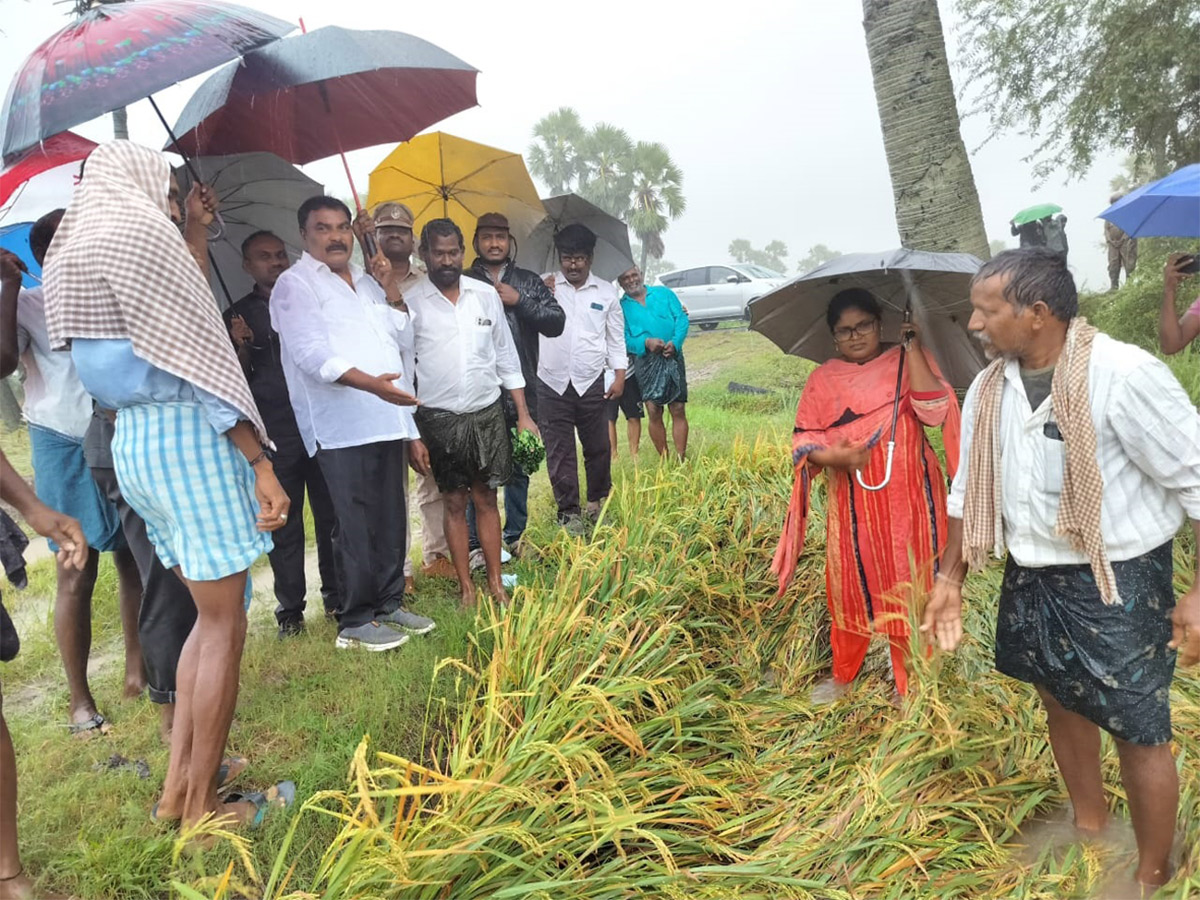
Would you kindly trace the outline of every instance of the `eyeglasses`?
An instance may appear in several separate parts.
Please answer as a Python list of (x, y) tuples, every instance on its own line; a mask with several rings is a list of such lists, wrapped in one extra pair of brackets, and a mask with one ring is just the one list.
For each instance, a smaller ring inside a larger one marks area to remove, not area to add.
[(560, 254), (560, 262), (564, 264), (572, 264), (581, 265), (587, 262), (590, 258), (588, 254)]
[(854, 338), (864, 337), (870, 334), (877, 329), (879, 323), (879, 319), (872, 319), (861, 322), (853, 327), (847, 327), (834, 329), (833, 336), (835, 342), (840, 343), (848, 341)]

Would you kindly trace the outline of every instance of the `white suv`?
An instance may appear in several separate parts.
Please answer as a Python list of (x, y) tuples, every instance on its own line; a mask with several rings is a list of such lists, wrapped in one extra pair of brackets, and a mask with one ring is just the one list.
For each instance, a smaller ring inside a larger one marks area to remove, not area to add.
[(704, 330), (714, 330), (720, 321), (735, 319), (749, 319), (748, 304), (769, 291), (783, 284), (786, 276), (761, 266), (746, 264), (730, 264), (697, 267), (677, 270), (659, 276), (657, 283), (670, 288), (675, 292), (688, 313), (690, 321)]

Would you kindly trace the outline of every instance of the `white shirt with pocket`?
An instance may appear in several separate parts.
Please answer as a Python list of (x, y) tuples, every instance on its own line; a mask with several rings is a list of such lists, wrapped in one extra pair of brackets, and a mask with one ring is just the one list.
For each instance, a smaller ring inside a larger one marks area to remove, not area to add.
[[(1100, 334), (1094, 340), (1089, 372), (1090, 401), (1097, 442), (1097, 455), (1103, 482), (1102, 527), (1109, 559), (1122, 562), (1145, 554), (1173, 538), (1187, 519), (1200, 520), (1200, 416), (1169, 369), (1159, 360), (1139, 348)], [(1035, 410), (1031, 410), (1016, 360), (1006, 364), (1001, 410), (1000, 439), (1004, 540), (1013, 559), (1024, 568), (1087, 564), (1087, 557), (1055, 531), (1064, 477), (1065, 449), (1049, 397)], [(977, 379), (964, 400), (960, 464), (947, 503), (949, 516), (962, 518), (975, 416)]]
[(496, 402), (503, 388), (511, 390), (525, 388), (519, 359), (499, 295), (492, 286), (468, 277), (460, 277), (458, 302), (451, 302), (431, 280), (425, 279), (406, 292), (405, 299), (412, 316), (416, 364), (417, 395), (423, 406), (461, 414), (477, 412)]
[(605, 367), (615, 370), (626, 370), (627, 354), (624, 339), (624, 318), (616, 288), (592, 274), (577, 290), (561, 272), (555, 274), (555, 296), (565, 312), (566, 320), (563, 333), (557, 337), (539, 336), (538, 378), (561, 396), (572, 384), (579, 395), (583, 395), (602, 375)]
[(17, 306), (17, 350), (25, 370), (23, 414), (27, 422), (75, 438), (83, 438), (92, 417), (92, 401), (79, 378), (70, 352), (51, 350), (47, 331), (42, 287), (19, 291)]
[(412, 374), (403, 358), (412, 352), (413, 335), (409, 315), (389, 307), (382, 287), (362, 269), (351, 265), (354, 288), (325, 264), (305, 253), (298, 262), (279, 277), (269, 301), (272, 326), (280, 336), (282, 364), (296, 421), (310, 456), (319, 448), (334, 449), (419, 437), (410, 407), (397, 406), (367, 392), (337, 382), (352, 367), (369, 375), (400, 374), (395, 386), (409, 393), (413, 392)]

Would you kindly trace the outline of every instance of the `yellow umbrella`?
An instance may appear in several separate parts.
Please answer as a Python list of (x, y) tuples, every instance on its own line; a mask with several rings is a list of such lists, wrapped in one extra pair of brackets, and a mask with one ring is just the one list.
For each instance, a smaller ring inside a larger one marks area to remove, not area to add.
[(499, 212), (507, 216), (511, 230), (520, 242), (547, 215), (521, 155), (435, 131), (400, 144), (369, 175), (368, 203), (372, 209), (383, 202), (403, 202), (413, 211), (417, 233), (431, 218), (450, 217), (463, 231), (469, 252), (477, 219), (486, 212)]

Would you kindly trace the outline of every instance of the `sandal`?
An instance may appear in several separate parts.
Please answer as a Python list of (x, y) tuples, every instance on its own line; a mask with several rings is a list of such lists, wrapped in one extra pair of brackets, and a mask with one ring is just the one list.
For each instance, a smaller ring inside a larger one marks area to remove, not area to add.
[(223, 759), (219, 768), (217, 778), (217, 788), (218, 792), (225, 790), (236, 780), (238, 776), (248, 768), (250, 762), (247, 758), (239, 756), (228, 756)]
[(288, 808), (294, 803), (295, 795), (295, 784), (291, 781), (283, 781), (262, 792), (240, 793), (229, 793), (224, 800), (225, 804), (244, 802), (253, 804), (256, 809), (255, 817), (246, 823), (249, 828), (256, 829), (260, 827), (268, 811), (272, 808)]
[(82, 722), (67, 723), (68, 732), (72, 737), (82, 740), (90, 740), (97, 732), (101, 735), (107, 735), (111, 730), (111, 724), (98, 712)]

